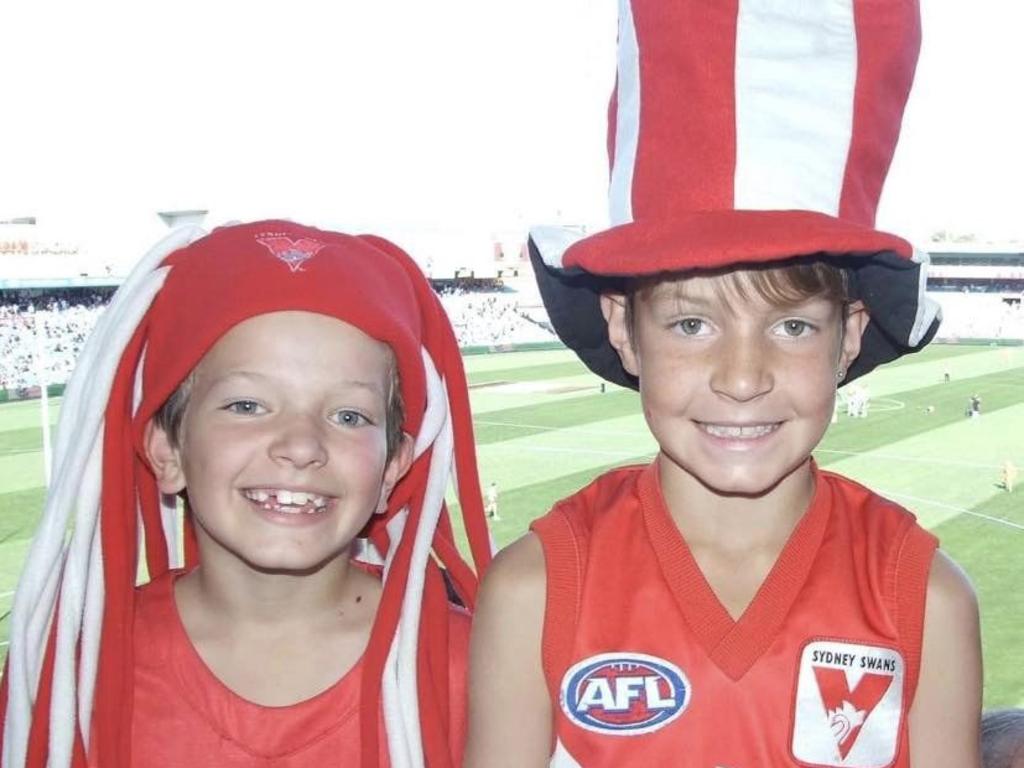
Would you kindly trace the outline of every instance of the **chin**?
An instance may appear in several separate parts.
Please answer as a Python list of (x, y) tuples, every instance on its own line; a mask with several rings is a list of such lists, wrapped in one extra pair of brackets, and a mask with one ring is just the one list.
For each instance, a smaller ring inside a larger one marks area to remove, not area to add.
[(709, 478), (697, 476), (698, 480), (710, 490), (721, 496), (734, 496), (759, 497), (767, 494), (777, 486), (782, 478), (777, 478), (770, 480), (758, 480), (746, 478), (742, 479), (730, 480), (715, 478)]
[(308, 575), (317, 572), (338, 558), (343, 556), (347, 550), (333, 552), (311, 553), (307, 551), (297, 552), (268, 552), (256, 553), (250, 556), (240, 554), (241, 559), (253, 570), (261, 573), (270, 574)]
[(762, 465), (755, 466), (731, 467), (716, 466), (707, 468), (695, 467), (684, 467), (692, 476), (708, 489), (718, 495), (727, 496), (761, 497), (771, 492), (787, 477), (791, 474), (796, 467), (772, 469)]

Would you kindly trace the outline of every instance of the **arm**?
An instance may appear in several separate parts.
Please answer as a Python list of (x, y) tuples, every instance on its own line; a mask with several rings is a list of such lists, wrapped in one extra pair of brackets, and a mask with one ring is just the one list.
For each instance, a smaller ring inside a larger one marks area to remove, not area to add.
[(550, 758), (552, 733), (552, 711), (542, 668), (541, 645), (546, 594), (546, 577), (542, 546), (535, 534), (529, 533), (496, 555), (483, 581), (471, 634), (470, 655), (469, 733), (464, 768), (546, 768)]
[(980, 768), (979, 732), (982, 676), (978, 606), (974, 592), (964, 573), (939, 550), (932, 564), (927, 591), (920, 676), (909, 719), (912, 768)]

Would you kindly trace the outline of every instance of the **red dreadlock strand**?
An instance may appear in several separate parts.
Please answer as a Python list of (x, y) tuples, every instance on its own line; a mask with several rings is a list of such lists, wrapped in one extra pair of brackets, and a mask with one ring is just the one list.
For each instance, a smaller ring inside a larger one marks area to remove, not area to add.
[(130, 764), (131, 730), (134, 656), (132, 642), (134, 607), (134, 590), (138, 559), (138, 522), (135, 514), (125, 514), (125, 509), (135, 511), (137, 499), (135, 482), (136, 458), (132, 445), (131, 424), (125, 415), (132, 413), (135, 372), (142, 358), (144, 323), (133, 337), (121, 358), (106, 409), (103, 454), (103, 491), (100, 514), (100, 532), (102, 544), (105, 599), (93, 710), (91, 752), (103, 768), (127, 768)]
[(431, 712), (431, 717), (421, 717), (422, 738), (426, 765), (432, 768), (457, 768), (450, 744), (451, 726), (450, 694), (448, 601), (442, 575), (432, 560), (428, 564), (423, 599), (423, 610), (419, 630), (420, 650), (417, 667), (421, 711)]
[[(360, 718), (362, 765), (366, 768), (373, 768), (378, 765), (379, 748), (378, 739), (378, 717), (382, 696), (381, 685), (385, 666), (400, 619), (402, 603), (409, 575), (413, 544), (415, 533), (420, 521), (425, 482), (421, 482), (417, 487), (418, 492), (414, 501), (409, 506), (409, 515), (400, 539), (392, 544), (395, 550), (384, 586), (368, 645), (364, 655), (363, 683), (360, 694), (361, 707)], [(432, 449), (426, 451), (418, 461), (428, 466)]]

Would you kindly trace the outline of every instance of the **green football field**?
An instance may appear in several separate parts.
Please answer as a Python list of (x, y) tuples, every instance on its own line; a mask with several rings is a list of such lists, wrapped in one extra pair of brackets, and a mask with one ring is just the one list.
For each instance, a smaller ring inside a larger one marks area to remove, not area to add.
[[(962, 565), (974, 582), (982, 608), (986, 707), (1024, 706), (1024, 503), (1024, 486), (1011, 495), (1001, 487), (1001, 465), (1007, 459), (1024, 468), (1024, 348), (936, 346), (865, 377), (872, 399), (868, 417), (859, 420), (840, 415), (816, 453), (819, 464), (853, 477), (914, 511), (922, 523), (938, 535), (945, 550)], [(497, 545), (504, 545), (522, 533), (531, 519), (608, 467), (650, 460), (656, 447), (643, 422), (636, 393), (609, 386), (602, 394), (598, 382), (567, 350), (467, 356), (482, 482), (499, 484), (501, 520), (492, 527)], [(0, 405), (0, 624), (0, 638), (6, 647), (7, 620), (14, 584), (44, 497), (38, 402)], [(972, 393), (982, 398), (983, 414), (980, 419), (965, 419), (965, 408)]]

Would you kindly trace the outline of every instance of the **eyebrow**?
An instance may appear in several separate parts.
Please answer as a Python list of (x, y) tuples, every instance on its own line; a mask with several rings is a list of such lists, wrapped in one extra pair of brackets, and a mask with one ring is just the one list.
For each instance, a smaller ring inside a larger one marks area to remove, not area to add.
[(337, 382), (341, 387), (350, 388), (366, 389), (371, 391), (376, 394), (384, 394), (384, 389), (379, 382), (367, 381), (355, 379), (343, 379)]
[(650, 299), (652, 304), (664, 304), (669, 303), (678, 304), (683, 303), (706, 307), (711, 306), (712, 302), (707, 298), (700, 296), (689, 295), (680, 291), (673, 291), (663, 290), (655, 293)]
[[(378, 382), (356, 379), (341, 378), (334, 382), (341, 389), (361, 389), (368, 390), (375, 394), (384, 394), (385, 388)], [(270, 381), (271, 377), (259, 372), (243, 370), (229, 372), (211, 382), (211, 386), (216, 386), (230, 382), (235, 379), (245, 379), (259, 381)]]

